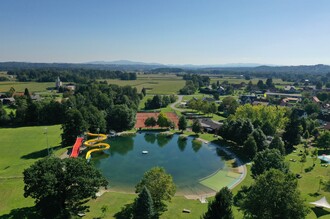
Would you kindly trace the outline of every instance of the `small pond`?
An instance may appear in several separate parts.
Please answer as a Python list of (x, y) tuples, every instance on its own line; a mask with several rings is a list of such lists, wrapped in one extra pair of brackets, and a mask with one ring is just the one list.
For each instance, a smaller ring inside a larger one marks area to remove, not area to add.
[[(212, 192), (213, 190), (200, 184), (199, 180), (208, 176), (225, 167), (225, 163), (219, 155), (219, 150), (215, 144), (209, 144), (193, 141), (194, 137), (190, 137), (186, 140), (179, 139), (179, 135), (167, 136), (154, 132), (144, 132), (138, 133), (134, 136), (119, 137), (109, 138), (107, 141), (111, 146), (109, 150), (104, 153), (92, 154), (92, 161), (98, 169), (100, 169), (104, 175), (109, 181), (110, 189), (114, 191), (129, 192), (134, 192), (134, 188), (145, 172), (155, 166), (164, 167), (168, 173), (172, 175), (177, 188), (177, 194), (200, 194)], [(148, 151), (148, 154), (142, 154), (142, 151)]]

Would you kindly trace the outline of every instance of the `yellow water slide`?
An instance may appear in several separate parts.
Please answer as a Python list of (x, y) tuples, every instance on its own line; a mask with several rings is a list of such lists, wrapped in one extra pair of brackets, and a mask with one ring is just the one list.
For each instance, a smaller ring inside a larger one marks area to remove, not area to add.
[(103, 134), (99, 134), (87, 133), (87, 135), (93, 137), (97, 137), (92, 139), (91, 139), (84, 142), (84, 145), (87, 147), (92, 148), (87, 152), (86, 157), (86, 158), (88, 161), (91, 157), (91, 153), (98, 151), (106, 150), (110, 148), (110, 145), (106, 143), (103, 143), (101, 142), (107, 139), (107, 135)]

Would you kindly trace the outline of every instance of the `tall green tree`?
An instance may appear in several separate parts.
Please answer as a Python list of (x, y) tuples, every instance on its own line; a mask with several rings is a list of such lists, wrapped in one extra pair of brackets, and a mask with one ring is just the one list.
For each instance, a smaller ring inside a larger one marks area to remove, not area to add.
[(196, 133), (197, 134), (201, 132), (202, 131), (202, 127), (200, 121), (197, 119), (196, 118), (193, 122), (192, 127), (192, 131)]
[(171, 124), (170, 120), (169, 120), (165, 114), (161, 112), (158, 116), (157, 123), (160, 127), (169, 127)]
[(288, 165), (285, 163), (284, 158), (277, 149), (266, 149), (266, 150), (258, 152), (254, 158), (253, 160), (253, 164), (251, 168), (252, 175), (254, 178), (262, 174), (266, 171), (272, 169), (277, 169), (285, 173), (289, 171)]
[(181, 116), (178, 123), (179, 131), (180, 129), (183, 133), (184, 129), (185, 131), (187, 127), (187, 121), (185, 116)]
[(330, 148), (330, 131), (324, 131), (318, 138), (316, 142), (317, 147), (322, 148), (326, 148), (326, 149)]
[(97, 133), (98, 129), (99, 131), (100, 132), (106, 132), (106, 124), (105, 115), (102, 111), (98, 110), (95, 106), (91, 105), (80, 108), (80, 112), (81, 112), (84, 119), (88, 125), (88, 130), (93, 133)]
[(289, 121), (285, 127), (285, 130), (282, 137), (284, 141), (286, 144), (286, 148), (290, 150), (291, 148), (292, 150), (293, 146), (299, 144), (301, 141), (302, 128), (300, 119), (299, 118), (296, 110), (293, 110), (290, 116), (290, 120)]
[(272, 78), (268, 78), (266, 81), (266, 84), (267, 88), (274, 88), (275, 86), (273, 83), (273, 82)]
[(29, 99), (30, 97), (30, 93), (28, 89), (29, 88), (25, 88), (24, 92), (24, 96), (28, 97)]
[(265, 135), (269, 136), (273, 136), (276, 132), (276, 127), (268, 120), (262, 125), (261, 129), (264, 133)]
[(153, 201), (150, 193), (148, 189), (144, 186), (142, 190), (139, 194), (137, 198), (135, 200), (133, 210), (133, 219), (151, 219), (155, 218), (155, 214), (153, 205)]
[(253, 159), (257, 152), (258, 148), (255, 140), (253, 136), (254, 135), (250, 135), (246, 141), (244, 142), (243, 149), (245, 153), (248, 158)]
[(282, 155), (284, 156), (286, 154), (285, 149), (284, 143), (281, 138), (282, 137), (276, 136), (272, 139), (272, 140), (269, 146), (270, 149), (275, 149), (279, 150)]
[(145, 123), (144, 121), (145, 126), (149, 127), (153, 127), (157, 125), (157, 120), (153, 117), (148, 117), (145, 121)]
[(250, 187), (243, 199), (239, 207), (242, 209), (246, 218), (265, 219), (300, 219), (305, 218), (309, 211), (308, 207), (305, 205), (303, 200), (297, 187), (297, 180), (293, 174), (287, 174), (275, 169), (271, 169), (258, 177), (254, 183)]
[(222, 101), (218, 109), (219, 111), (223, 111), (224, 113), (224, 114), (228, 115), (235, 114), (236, 110), (239, 106), (239, 104), (236, 99), (230, 96), (226, 97), (222, 100)]
[(263, 81), (261, 80), (259, 80), (257, 84), (258, 88), (261, 90), (265, 89), (266, 87)]
[(28, 168), (24, 170), (24, 197), (32, 197), (35, 201), (37, 210), (39, 210), (43, 218), (69, 218), (69, 214), (76, 214), (87, 210), (88, 206), (86, 204), (90, 198), (96, 198), (95, 193), (100, 189), (98, 188), (107, 186), (107, 181), (97, 169), (93, 165), (88, 163), (83, 159), (62, 159), (50, 157), (38, 161)]
[(79, 110), (75, 109), (70, 109), (66, 111), (65, 116), (64, 122), (62, 125), (62, 131), (63, 129), (62, 138), (62, 145), (65, 146), (69, 146), (74, 144), (76, 137), (80, 135), (86, 131), (88, 127), (88, 125), (83, 118), (83, 117)]
[(262, 130), (258, 128), (259, 129), (255, 129), (252, 133), (253, 136), (256, 142), (258, 148), (258, 152), (259, 151), (265, 150), (268, 146), (266, 141), (266, 137)]
[(154, 207), (156, 215), (161, 215), (165, 210), (166, 212), (167, 208), (165, 201), (170, 201), (173, 196), (174, 196), (176, 189), (172, 176), (166, 173), (164, 168), (160, 167), (154, 167), (145, 173), (141, 180), (136, 186), (136, 192), (139, 193), (143, 190), (143, 187), (146, 187), (149, 191), (151, 195), (152, 199), (154, 203)]
[(214, 200), (208, 203), (208, 211), (203, 215), (203, 219), (234, 219), (232, 210), (233, 198), (232, 192), (226, 187), (224, 187), (218, 192), (217, 193)]
[(112, 130), (119, 131), (129, 130), (133, 128), (135, 124), (135, 120), (136, 112), (134, 109), (130, 109), (127, 105), (123, 104), (124, 105), (114, 105), (114, 107), (113, 108), (108, 110), (108, 114), (106, 119), (107, 121), (107, 126), (109, 130), (114, 129)]

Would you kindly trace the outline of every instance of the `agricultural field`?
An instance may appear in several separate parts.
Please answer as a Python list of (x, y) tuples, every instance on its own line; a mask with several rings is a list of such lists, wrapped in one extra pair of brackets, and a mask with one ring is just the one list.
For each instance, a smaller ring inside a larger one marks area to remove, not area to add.
[[(245, 83), (249, 83), (250, 80), (245, 80), (245, 78), (244, 77), (236, 76), (222, 76), (224, 77), (216, 76), (210, 76), (211, 82), (212, 83), (216, 83), (218, 80), (220, 83), (220, 84), (224, 81), (228, 81), (230, 85), (231, 84), (239, 84), (243, 82)], [(291, 82), (283, 81), (283, 80), (278, 78), (274, 78), (273, 81), (274, 84), (277, 85), (288, 85), (292, 84)], [(253, 84), (257, 84), (259, 80), (261, 80), (265, 83), (267, 79), (268, 78), (251, 78), (251, 80)]]
[(147, 94), (162, 94), (166, 95), (173, 94), (177, 94), (180, 89), (184, 87), (185, 83), (185, 81), (181, 79), (183, 78), (175, 75), (152, 74), (148, 75), (138, 75), (137, 80), (130, 80), (128, 81), (115, 79), (109, 80), (106, 81), (110, 84), (116, 84), (120, 86), (123, 86), (128, 85), (137, 88), (138, 92), (141, 92), (142, 88), (146, 88), (147, 90)]
[(25, 88), (29, 88), (27, 89), (31, 92), (39, 92), (46, 91), (49, 89), (50, 89), (54, 88), (55, 84), (54, 82), (47, 82), (43, 83), (35, 82), (20, 82), (10, 81), (6, 81), (4, 82), (0, 82), (0, 92), (5, 92), (9, 91), (12, 86), (14, 88), (16, 92), (24, 92)]

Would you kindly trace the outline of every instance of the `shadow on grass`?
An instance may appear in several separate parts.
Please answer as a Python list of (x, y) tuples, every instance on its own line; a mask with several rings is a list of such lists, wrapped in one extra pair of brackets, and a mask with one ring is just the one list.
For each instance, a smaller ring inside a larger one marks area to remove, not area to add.
[(317, 218), (321, 217), (325, 215), (330, 215), (330, 212), (326, 210), (322, 209), (324, 208), (315, 207), (310, 208), (312, 209), (312, 210), (315, 214)]
[(124, 219), (131, 218), (133, 213), (133, 203), (129, 203), (131, 204), (127, 204), (123, 207), (122, 207), (121, 211), (116, 213), (114, 216), (116, 219)]
[(8, 214), (2, 215), (1, 214), (0, 219), (29, 219), (31, 218), (36, 219), (41, 218), (39, 214), (36, 211), (34, 207), (25, 207), (23, 208), (19, 208), (11, 210), (12, 211)]
[(316, 192), (314, 193), (308, 193), (309, 196), (313, 197), (317, 197), (321, 195), (320, 193)]
[[(37, 151), (21, 156), (22, 159), (36, 159), (40, 158), (45, 157), (48, 155), (48, 149), (46, 148), (38, 151)], [(50, 153), (52, 151), (54, 151), (61, 148), (60, 144), (59, 146), (50, 147), (49, 149)]]

